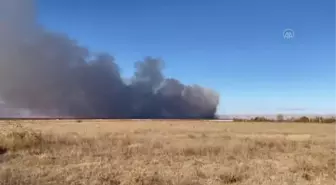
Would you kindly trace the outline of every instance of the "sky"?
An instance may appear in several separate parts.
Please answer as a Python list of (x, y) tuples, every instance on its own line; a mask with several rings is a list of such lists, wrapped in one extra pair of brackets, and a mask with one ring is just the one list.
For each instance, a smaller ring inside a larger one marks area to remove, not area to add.
[[(304, 114), (308, 113), (331, 114), (336, 112), (335, 83), (335, 0), (329, 0), (243, 0), (228, 1), (218, 0), (159, 0), (125, 0), (121, 1), (95, 0), (62, 0), (52, 1), (38, 0), (38, 20), (47, 29), (68, 34), (73, 39), (77, 40), (79, 44), (87, 47), (94, 52), (107, 52), (113, 55), (121, 69), (122, 76), (128, 77), (133, 74), (134, 62), (142, 59), (146, 56), (161, 57), (165, 62), (166, 67), (164, 72), (167, 77), (174, 77), (187, 84), (199, 84), (213, 89), (220, 93), (221, 99), (219, 113), (224, 114)], [(285, 29), (293, 29), (295, 38), (284, 40), (283, 33)]]

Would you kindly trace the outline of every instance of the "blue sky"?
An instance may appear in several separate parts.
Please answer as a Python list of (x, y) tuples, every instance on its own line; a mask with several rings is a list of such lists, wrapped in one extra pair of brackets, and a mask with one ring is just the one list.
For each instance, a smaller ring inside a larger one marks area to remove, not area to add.
[[(93, 51), (105, 51), (115, 56), (124, 76), (131, 76), (133, 72), (133, 63), (147, 56), (162, 57), (167, 65), (164, 72), (167, 76), (176, 78), (187, 84), (195, 83), (217, 90), (221, 95), (220, 113), (233, 114), (313, 113), (335, 113), (335, 0), (329, 0), (243, 0), (228, 1), (220, 0), (165, 0), (125, 0), (121, 1), (113, 0), (62, 0), (52, 1), (38, 0), (39, 20), (46, 28), (65, 33)], [(295, 39), (287, 40), (283, 38), (283, 31), (286, 27), (295, 31)]]

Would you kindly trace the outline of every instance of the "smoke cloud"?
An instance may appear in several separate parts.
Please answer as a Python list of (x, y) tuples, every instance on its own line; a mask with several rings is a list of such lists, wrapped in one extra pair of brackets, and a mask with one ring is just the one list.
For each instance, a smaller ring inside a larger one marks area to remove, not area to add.
[(73, 40), (62, 34), (43, 29), (37, 22), (34, 0), (0, 0), (0, 97), (5, 104), (10, 107), (37, 111), (47, 114), (53, 111), (53, 115), (61, 116), (87, 118), (172, 118), (214, 118), (219, 101), (219, 96), (215, 91), (196, 85), (184, 85), (179, 80), (165, 77), (162, 71), (164, 67), (164, 61), (158, 58), (146, 57), (142, 60), (135, 63), (135, 72), (129, 83), (125, 83), (125, 80), (121, 77), (119, 68), (114, 57), (106, 53), (93, 54), (86, 48), (82, 47)]

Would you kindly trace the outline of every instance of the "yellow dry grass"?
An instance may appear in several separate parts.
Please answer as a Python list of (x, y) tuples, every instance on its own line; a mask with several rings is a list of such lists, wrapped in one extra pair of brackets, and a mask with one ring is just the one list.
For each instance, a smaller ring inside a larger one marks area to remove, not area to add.
[(293, 185), (301, 184), (322, 185), (335, 184), (335, 124), (267, 123), (239, 123), (196, 121), (126, 121), (96, 120), (84, 121), (64, 120), (62, 121), (0, 121), (0, 185), (26, 185), (30, 184), (53, 185), (204, 185), (220, 185), (224, 184), (241, 185)]

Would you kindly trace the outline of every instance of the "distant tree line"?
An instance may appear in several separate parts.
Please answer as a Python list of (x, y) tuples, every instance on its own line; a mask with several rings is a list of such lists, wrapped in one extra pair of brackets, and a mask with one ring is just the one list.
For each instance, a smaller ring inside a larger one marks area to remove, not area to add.
[(310, 117), (305, 116), (297, 117), (285, 118), (284, 115), (280, 114), (275, 117), (277, 118), (269, 118), (261, 116), (259, 116), (247, 119), (235, 118), (232, 120), (235, 122), (291, 122), (310, 123), (336, 123), (336, 119), (333, 115), (333, 117), (327, 117), (317, 116), (312, 118)]

